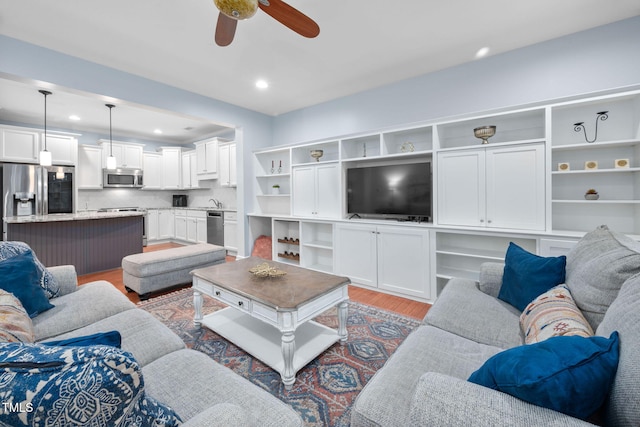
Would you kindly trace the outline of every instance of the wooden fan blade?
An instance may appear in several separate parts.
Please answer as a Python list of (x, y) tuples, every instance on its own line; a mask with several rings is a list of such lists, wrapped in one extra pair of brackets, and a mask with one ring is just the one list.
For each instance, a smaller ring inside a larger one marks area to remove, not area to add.
[(216, 29), (215, 36), (215, 41), (217, 45), (222, 46), (227, 46), (233, 41), (236, 29), (237, 24), (237, 20), (231, 18), (227, 16), (222, 13), (219, 13)]
[(297, 33), (308, 38), (313, 38), (319, 35), (320, 29), (317, 23), (301, 12), (284, 2), (280, 0), (259, 0), (259, 7), (270, 16)]

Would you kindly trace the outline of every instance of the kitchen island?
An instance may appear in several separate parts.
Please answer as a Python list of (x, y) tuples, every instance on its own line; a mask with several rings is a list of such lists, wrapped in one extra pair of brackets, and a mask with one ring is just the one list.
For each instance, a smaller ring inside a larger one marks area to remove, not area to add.
[(63, 265), (68, 264), (74, 265), (79, 275), (97, 272), (121, 267), (122, 258), (128, 255), (142, 252), (143, 242), (144, 212), (105, 212), (87, 211), (74, 214), (54, 214), (39, 216), (23, 216), (4, 218), (6, 235), (4, 240), (25, 242), (31, 247), (38, 258), (45, 266)]

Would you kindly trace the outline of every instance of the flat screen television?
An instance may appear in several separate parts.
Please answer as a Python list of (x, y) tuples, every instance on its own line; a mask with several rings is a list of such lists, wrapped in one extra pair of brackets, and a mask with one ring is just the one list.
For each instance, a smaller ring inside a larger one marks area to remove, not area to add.
[(347, 209), (349, 216), (353, 216), (421, 221), (431, 221), (432, 211), (432, 174), (430, 161), (422, 161), (424, 162), (358, 167), (347, 169)]

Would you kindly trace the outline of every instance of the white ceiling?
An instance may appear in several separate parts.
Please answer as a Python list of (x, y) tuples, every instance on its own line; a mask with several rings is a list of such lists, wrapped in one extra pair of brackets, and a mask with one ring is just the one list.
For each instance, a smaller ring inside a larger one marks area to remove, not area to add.
[[(404, 79), (475, 60), (474, 55), (480, 47), (489, 46), (493, 55), (627, 18), (640, 14), (640, 0), (560, 0), (515, 1), (511, 0), (453, 0), (445, 1), (423, 0), (288, 0), (290, 4), (315, 20), (322, 30), (315, 40), (301, 37), (259, 10), (253, 18), (239, 22), (235, 39), (229, 47), (216, 46), (213, 39), (218, 12), (211, 0), (99, 0), (0, 0), (0, 32), (5, 35), (246, 108), (274, 116)], [(269, 89), (262, 91), (255, 88), (254, 81), (261, 77), (270, 83)]]

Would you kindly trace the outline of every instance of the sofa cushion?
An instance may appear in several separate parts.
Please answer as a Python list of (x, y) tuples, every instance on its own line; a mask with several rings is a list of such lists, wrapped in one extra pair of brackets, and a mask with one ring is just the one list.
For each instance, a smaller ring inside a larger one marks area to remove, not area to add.
[(35, 337), (31, 318), (28, 315), (19, 300), (12, 294), (6, 291), (0, 289), (0, 342), (23, 342), (30, 343), (34, 342)]
[(133, 355), (138, 363), (143, 367), (157, 359), (171, 352), (185, 348), (184, 342), (165, 325), (148, 312), (140, 309), (132, 309), (115, 314), (73, 331), (51, 338), (51, 340), (71, 339), (75, 337), (94, 334), (106, 331), (117, 330), (121, 336), (121, 348)]
[(518, 320), (521, 312), (511, 305), (481, 291), (475, 281), (464, 279), (454, 278), (447, 283), (436, 302), (429, 310), (423, 322), (476, 342), (505, 349), (523, 344), (523, 336)]
[(172, 426), (180, 424), (180, 420), (172, 410), (145, 395), (144, 381), (139, 366), (129, 353), (109, 346), (69, 347), (49, 347), (37, 344), (7, 343), (0, 345), (0, 369), (13, 380), (8, 383), (0, 383), (0, 400), (19, 404), (26, 410), (5, 412), (3, 421), (9, 425), (94, 425), (128, 426), (136, 425)]
[[(618, 369), (605, 413), (607, 425), (626, 426), (637, 426), (640, 419), (640, 366), (639, 358), (640, 352), (640, 273), (627, 280), (621, 288), (617, 298), (613, 302), (606, 313), (596, 332), (600, 336), (609, 336), (614, 330), (619, 333), (621, 343), (620, 350), (620, 357)], [(629, 404), (633, 401), (637, 404)]]
[[(38, 275), (39, 283), (45, 292), (48, 299), (58, 297), (60, 289), (59, 284), (55, 276), (38, 260), (37, 256), (33, 255), (34, 261)], [(0, 241), (0, 260), (4, 260), (23, 253), (32, 252), (31, 248), (24, 242), (12, 241)]]
[(83, 346), (104, 345), (121, 348), (121, 334), (117, 331), (110, 331), (108, 332), (102, 332), (89, 335), (74, 337), (66, 339), (44, 342), (43, 345), (52, 346)]
[(44, 291), (40, 286), (40, 281), (39, 274), (31, 250), (0, 261), (0, 277), (2, 277), (2, 281), (0, 281), (0, 288), (12, 293), (18, 298), (28, 314), (32, 318), (54, 307), (49, 301)]
[(587, 419), (601, 407), (605, 400), (613, 382), (618, 364), (619, 354), (619, 338), (617, 332), (613, 332), (610, 338), (598, 337), (563, 336), (553, 337), (539, 343), (509, 349), (491, 358), (479, 369), (470, 376), (468, 381), (510, 394), (525, 401), (582, 419)]
[(566, 256), (552, 257), (542, 257), (528, 252), (511, 241), (506, 253), (503, 281), (499, 292), (498, 298), (512, 305), (522, 311), (534, 299), (554, 286), (564, 283), (565, 279)]
[(411, 425), (409, 421), (411, 401), (416, 386), (421, 376), (427, 372), (436, 372), (459, 378), (465, 379), (488, 359), (503, 350), (501, 348), (480, 344), (432, 326), (424, 325), (413, 331), (392, 355), (381, 370), (377, 371), (358, 396), (352, 408), (352, 425), (381, 426), (390, 427), (394, 426), (403, 427)]
[(608, 308), (616, 297), (622, 284), (629, 278), (640, 272), (640, 244), (627, 236), (611, 231), (604, 225), (585, 235), (567, 254), (567, 270), (566, 283), (572, 294), (577, 305), (591, 325), (593, 329), (597, 328)]
[(249, 412), (247, 419), (258, 418), (260, 427), (275, 427), (302, 426), (302, 419), (292, 408), (266, 391), (250, 382), (224, 366), (220, 365), (203, 353), (187, 349), (172, 352), (154, 361), (142, 369), (148, 394), (168, 405), (176, 411), (182, 419), (186, 422), (214, 404), (226, 403), (238, 406)]
[(524, 334), (526, 345), (539, 342), (554, 336), (564, 336), (577, 335), (586, 337), (594, 336), (593, 330), (576, 305), (566, 285), (558, 285), (538, 297), (527, 306), (520, 317), (520, 324)]
[[(97, 281), (80, 286), (75, 292), (53, 299), (55, 307), (33, 319), (36, 342), (81, 328), (118, 313), (135, 308), (134, 304), (122, 293), (115, 288), (112, 284), (106, 281)], [(115, 329), (109, 328), (102, 331)]]

